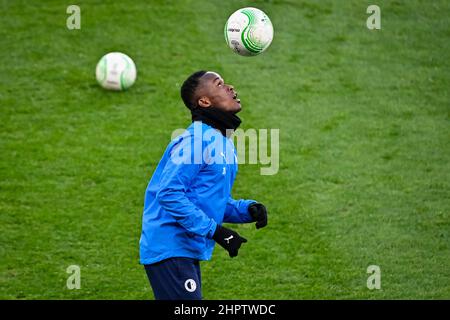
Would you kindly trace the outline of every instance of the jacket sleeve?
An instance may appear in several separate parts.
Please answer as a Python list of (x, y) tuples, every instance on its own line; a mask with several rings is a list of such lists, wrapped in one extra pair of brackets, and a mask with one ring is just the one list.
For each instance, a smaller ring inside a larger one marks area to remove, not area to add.
[(231, 198), (231, 195), (228, 199), (226, 208), (224, 216), (224, 222), (231, 223), (248, 223), (253, 221), (253, 220), (248, 211), (248, 206), (252, 203), (257, 202), (254, 200), (242, 200), (244, 199), (236, 200)]
[(217, 223), (191, 202), (186, 195), (186, 193), (191, 183), (203, 166), (203, 163), (194, 163), (193, 146), (189, 138), (185, 138), (174, 144), (169, 158), (162, 173), (159, 189), (156, 196), (159, 203), (169, 214), (171, 214), (178, 223), (189, 232), (205, 237), (212, 238), (217, 226)]

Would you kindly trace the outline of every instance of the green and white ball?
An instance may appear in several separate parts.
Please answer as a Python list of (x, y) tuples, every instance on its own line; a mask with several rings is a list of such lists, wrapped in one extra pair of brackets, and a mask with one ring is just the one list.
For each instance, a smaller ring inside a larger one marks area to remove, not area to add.
[(229, 47), (235, 52), (243, 56), (255, 56), (265, 51), (270, 45), (273, 39), (273, 26), (268, 16), (262, 11), (256, 8), (250, 7), (242, 8), (234, 12), (227, 21), (224, 32), (226, 41)]
[(125, 54), (118, 52), (112, 52), (103, 56), (98, 63), (96, 67), (96, 78), (99, 84), (104, 88), (110, 90), (117, 90), (115, 91), (125, 90), (132, 86), (135, 82), (137, 73), (135, 64), (131, 58)]

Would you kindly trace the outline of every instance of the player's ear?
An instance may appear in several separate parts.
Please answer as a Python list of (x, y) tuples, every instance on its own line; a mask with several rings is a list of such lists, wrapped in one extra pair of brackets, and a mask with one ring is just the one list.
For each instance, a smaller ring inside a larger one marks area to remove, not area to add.
[(209, 98), (204, 96), (205, 97), (200, 97), (198, 100), (198, 105), (201, 107), (209, 107), (211, 106), (211, 102)]

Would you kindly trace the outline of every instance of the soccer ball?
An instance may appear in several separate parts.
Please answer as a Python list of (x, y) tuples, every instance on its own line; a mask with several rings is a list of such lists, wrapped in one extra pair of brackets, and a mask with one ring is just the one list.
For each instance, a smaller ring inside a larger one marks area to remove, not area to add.
[(266, 50), (271, 44), (273, 37), (273, 26), (268, 16), (262, 11), (256, 8), (251, 7), (247, 7), (235, 11), (228, 19), (224, 31), (227, 44), (233, 51), (243, 56), (254, 56), (259, 54)]
[(99, 84), (104, 88), (110, 90), (118, 90), (116, 91), (125, 90), (132, 86), (135, 81), (137, 72), (136, 67), (132, 59), (125, 54), (118, 52), (112, 52), (103, 56), (98, 63), (96, 67), (96, 78)]

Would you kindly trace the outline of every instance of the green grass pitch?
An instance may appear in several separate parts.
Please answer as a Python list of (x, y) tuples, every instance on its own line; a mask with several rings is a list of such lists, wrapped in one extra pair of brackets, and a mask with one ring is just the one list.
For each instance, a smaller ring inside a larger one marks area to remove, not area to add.
[[(311, 1), (132, 1), (0, 1), (0, 27), (0, 299), (153, 299), (143, 268), (138, 263), (138, 244), (145, 187), (174, 130), (189, 125), (189, 114), (179, 98), (180, 84), (191, 72), (201, 69), (216, 70), (239, 91), (242, 102), (242, 128), (280, 128), (280, 169), (277, 175), (260, 176), (260, 165), (241, 165), (232, 196), (257, 199), (269, 207), (269, 226), (259, 231), (252, 225), (232, 226), (249, 240), (233, 260), (218, 246), (211, 261), (202, 263), (203, 293), (205, 299), (450, 299), (450, 20), (450, 1), (431, 1)], [(274, 24), (275, 36), (271, 47), (259, 57), (240, 57), (227, 48), (223, 33), (225, 20), (236, 9), (250, 5), (265, 10)], [(137, 83), (126, 93), (107, 92), (97, 85), (94, 73), (97, 60), (109, 51), (122, 51), (134, 59), (138, 69)], [(81, 9), (81, 30), (67, 30), (67, 5), (76, 3)], [(381, 30), (368, 30), (366, 8), (373, 3), (381, 7)], [(68, 290), (66, 267), (77, 264), (81, 269), (81, 290)], [(381, 290), (367, 289), (368, 265), (381, 267)]]

